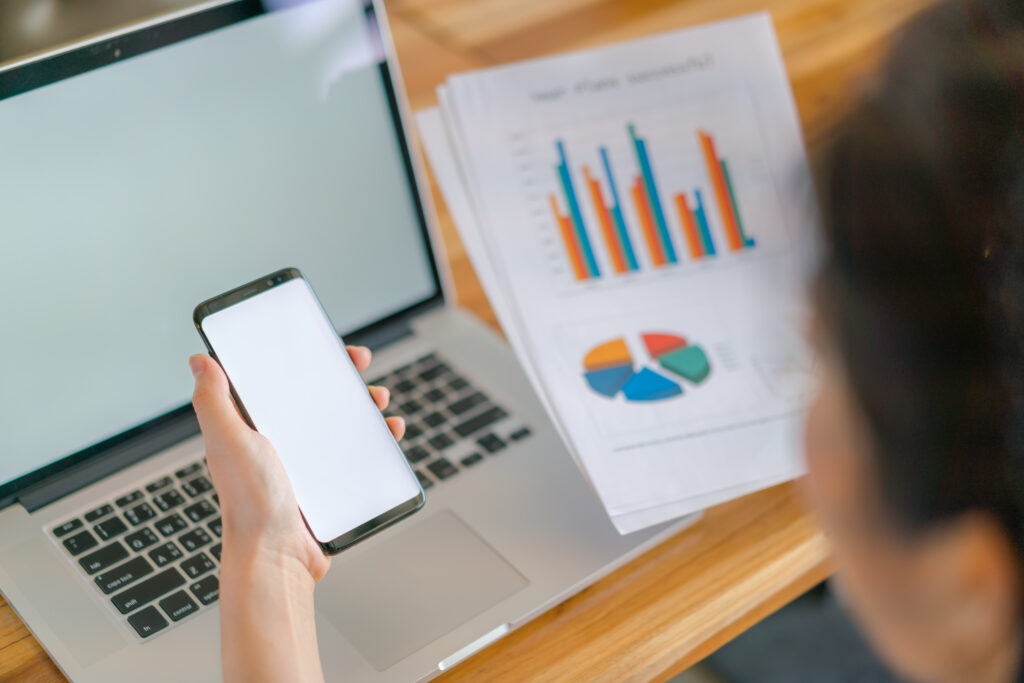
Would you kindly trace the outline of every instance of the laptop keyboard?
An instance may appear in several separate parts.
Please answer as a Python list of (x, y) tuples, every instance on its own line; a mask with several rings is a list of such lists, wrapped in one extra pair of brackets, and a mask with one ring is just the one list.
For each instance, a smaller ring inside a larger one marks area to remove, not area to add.
[[(133, 632), (143, 640), (209, 607), (218, 601), (222, 527), (218, 499), (203, 461), (196, 461), (160, 476), (50, 528), (50, 534)], [(408, 425), (402, 448), (425, 491), (503, 451), (511, 443), (528, 438), (532, 432), (432, 353), (387, 374), (370, 380), (369, 384), (387, 386), (392, 392), (392, 404), (386, 414), (404, 416)]]
[(392, 402), (385, 414), (389, 416), (402, 416), (406, 421), (406, 433), (400, 445), (425, 490), (454, 476), (464, 469), (475, 466), (489, 456), (498, 454), (512, 442), (517, 442), (531, 436), (531, 429), (512, 417), (435, 354), (429, 354), (386, 375), (369, 379), (368, 384), (384, 386), (392, 391)]
[(221, 553), (221, 520), (217, 498), (203, 461), (196, 461), (150, 481), (51, 529), (52, 536), (76, 562), (84, 574), (139, 637), (146, 638), (214, 604), (220, 595), (217, 569)]

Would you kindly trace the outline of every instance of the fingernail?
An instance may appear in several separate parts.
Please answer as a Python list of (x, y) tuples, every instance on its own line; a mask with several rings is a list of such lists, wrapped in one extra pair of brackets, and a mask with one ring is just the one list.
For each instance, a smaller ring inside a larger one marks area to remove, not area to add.
[(200, 356), (194, 356), (189, 358), (189, 365), (193, 375), (196, 379), (205, 370), (205, 364), (203, 360)]

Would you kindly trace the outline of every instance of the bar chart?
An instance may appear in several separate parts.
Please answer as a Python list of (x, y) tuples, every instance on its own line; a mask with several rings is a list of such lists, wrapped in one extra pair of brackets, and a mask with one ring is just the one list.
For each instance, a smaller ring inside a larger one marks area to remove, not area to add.
[[(633, 122), (626, 122), (619, 145), (625, 143), (631, 153), (627, 163), (621, 155), (615, 165), (607, 142), (590, 149), (579, 149), (580, 155), (600, 161), (596, 168), (585, 162), (573, 166), (566, 141), (558, 138), (553, 145), (558, 157), (553, 173), (559, 190), (548, 194), (548, 204), (560, 237), (561, 249), (574, 279), (583, 282), (653, 270), (676, 268), (754, 249), (759, 245), (748, 229), (730, 160), (720, 154), (716, 135), (707, 127), (692, 129), (690, 145), (699, 161), (700, 183), (666, 189), (658, 175), (654, 158), (671, 163), (672, 149), (662, 154)], [(602, 269), (596, 255), (598, 246), (607, 257), (607, 268)]]

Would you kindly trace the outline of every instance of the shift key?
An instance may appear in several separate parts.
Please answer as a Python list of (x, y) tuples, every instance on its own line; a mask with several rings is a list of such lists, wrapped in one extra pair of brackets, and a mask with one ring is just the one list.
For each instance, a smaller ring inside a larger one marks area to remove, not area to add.
[(186, 583), (178, 570), (172, 567), (112, 597), (111, 601), (123, 615), (168, 593)]

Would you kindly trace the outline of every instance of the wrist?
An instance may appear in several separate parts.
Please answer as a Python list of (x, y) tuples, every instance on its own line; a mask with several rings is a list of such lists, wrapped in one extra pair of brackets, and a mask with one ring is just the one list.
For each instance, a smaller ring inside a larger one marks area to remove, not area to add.
[(276, 582), (283, 587), (312, 591), (315, 582), (308, 561), (299, 549), (286, 546), (272, 538), (237, 537), (226, 532), (223, 537), (222, 560), (222, 573), (239, 574), (251, 577), (259, 577)]

